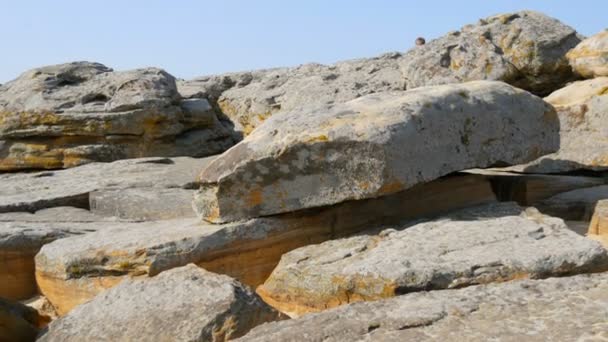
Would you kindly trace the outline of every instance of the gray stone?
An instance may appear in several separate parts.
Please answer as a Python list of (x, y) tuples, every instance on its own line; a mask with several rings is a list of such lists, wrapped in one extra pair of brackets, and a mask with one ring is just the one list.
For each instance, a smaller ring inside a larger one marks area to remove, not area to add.
[(39, 341), (209, 341), (225, 341), (241, 336), (257, 325), (281, 319), (281, 315), (266, 304), (249, 289), (229, 277), (208, 272), (194, 265), (190, 265), (165, 272), (153, 278), (134, 280), (128, 280), (96, 297), (91, 301), (80, 306), (67, 315), (52, 323)]
[(574, 71), (584, 77), (589, 78), (604, 76), (608, 76), (608, 30), (605, 30), (597, 34), (584, 40), (573, 49), (566, 55)]
[(222, 225), (202, 224), (195, 219), (134, 223), (124, 223), (88, 234), (64, 239), (45, 245), (36, 257), (36, 280), (41, 291), (57, 309), (60, 314), (65, 314), (77, 305), (89, 300), (105, 289), (114, 286), (126, 277), (141, 276), (154, 276), (163, 271), (190, 263), (194, 263), (210, 271), (229, 275), (250, 286), (257, 286), (263, 283), (285, 253), (299, 247), (349, 235), (371, 227), (380, 227), (407, 219), (432, 216), (451, 210), (496, 201), (490, 185), (483, 177), (473, 175), (454, 175), (395, 194), (375, 199), (346, 202), (335, 206)]
[(351, 238), (334, 240), (297, 249), (284, 255), (279, 264), (263, 285), (257, 290), (266, 302), (292, 317), (358, 301), (376, 300), (412, 292), (454, 288), (524, 278), (542, 278), (590, 272), (608, 271), (608, 252), (598, 243), (580, 236), (568, 229), (562, 220), (543, 215), (533, 208), (524, 211), (514, 203), (501, 203), (463, 210), (434, 220), (409, 226), (398, 226), (378, 233), (364, 233)]
[(197, 217), (192, 208), (192, 199), (195, 191), (186, 189), (176, 188), (130, 188), (132, 189), (108, 190), (101, 190), (92, 192), (89, 197), (90, 205), (90, 210), (94, 213), (104, 216), (114, 216), (125, 219), (138, 220), (161, 220), (177, 218)]
[(538, 209), (549, 215), (556, 216), (567, 220), (584, 221), (588, 222), (590, 221), (597, 202), (604, 199), (608, 199), (608, 185), (607, 185), (574, 190), (558, 194), (542, 201), (537, 204)]
[(44, 208), (62, 206), (89, 207), (89, 195), (92, 191), (132, 188), (194, 188), (197, 174), (215, 157), (199, 159), (184, 157), (175, 158), (142, 158), (117, 161), (112, 163), (94, 163), (65, 170), (48, 171), (28, 173), (0, 174), (0, 212), (25, 211), (32, 212)]
[(537, 12), (524, 11), (514, 13), (502, 14), (482, 19), (476, 24), (464, 26), (460, 31), (451, 32), (422, 46), (415, 47), (404, 55), (402, 69), (408, 89), (422, 86), (464, 82), (475, 80), (500, 80), (541, 95), (548, 94), (574, 78), (565, 54), (580, 42), (581, 38), (574, 29), (554, 19)]
[(199, 157), (220, 153), (236, 143), (233, 132), (219, 121), (211, 107), (204, 99), (181, 101), (174, 78), (163, 70), (151, 68), (120, 72), (115, 72), (99, 63), (76, 62), (33, 69), (26, 72), (16, 79), (0, 86), (0, 166), (0, 170), (46, 169), (67, 168), (95, 161), (107, 162), (121, 159), (152, 156), (174, 156), (185, 155)]
[(486, 167), (498, 164), (519, 164), (556, 150), (559, 146), (557, 117), (552, 107), (534, 95), (501, 82), (479, 81), (468, 83), (422, 88), (404, 92), (393, 92), (369, 95), (344, 104), (312, 110), (298, 110), (274, 116), (240, 143), (213, 161), (200, 175), (201, 188), (193, 204), (203, 220), (214, 222), (224, 222), (269, 215), (334, 204), (346, 201), (377, 197), (397, 192), (455, 171), (476, 167)]
[(460, 341), (550, 341), (605, 340), (608, 336), (608, 273), (539, 280), (526, 280), (497, 284), (474, 286), (463, 289), (414, 293), (385, 300), (352, 304), (323, 312), (304, 316), (298, 319), (261, 325), (237, 341), (279, 341), (283, 342), (302, 341)]

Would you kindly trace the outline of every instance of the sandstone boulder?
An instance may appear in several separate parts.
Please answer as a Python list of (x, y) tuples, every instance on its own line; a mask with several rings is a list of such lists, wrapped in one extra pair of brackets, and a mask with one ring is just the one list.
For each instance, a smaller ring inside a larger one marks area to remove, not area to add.
[(551, 94), (545, 100), (553, 105), (557, 111), (560, 123), (560, 149), (556, 152), (542, 157), (532, 163), (515, 167), (509, 170), (533, 173), (559, 173), (580, 170), (602, 171), (608, 169), (608, 77), (601, 77), (595, 79), (576, 82)]
[(558, 122), (553, 108), (537, 97), (501, 82), (479, 81), (470, 83), (421, 88), (404, 92), (393, 92), (369, 95), (344, 104), (313, 110), (298, 110), (274, 116), (240, 143), (210, 163), (200, 176), (201, 186), (193, 205), (203, 219), (212, 222), (226, 222), (287, 212), (391, 194), (456, 171), (476, 167), (486, 167), (498, 164), (515, 164), (529, 161), (558, 148)]
[(36, 310), (20, 303), (0, 298), (0, 341), (13, 342), (31, 342), (35, 341), (40, 329), (45, 327), (48, 323), (50, 319), (48, 317), (40, 315)]
[(565, 57), (566, 53), (580, 42), (581, 38), (574, 29), (554, 19), (537, 12), (524, 11), (498, 15), (482, 19), (476, 24), (464, 26), (460, 31), (455, 31), (410, 50), (403, 58), (402, 70), (408, 89), (422, 86), (465, 82), (475, 80), (500, 80), (540, 95), (545, 95), (561, 87), (567, 82), (573, 79), (573, 73)]
[(498, 284), (474, 286), (463, 289), (414, 293), (385, 300), (351, 304), (320, 313), (306, 315), (298, 319), (260, 325), (238, 341), (289, 342), (323, 341), (327, 342), (350, 341), (552, 341), (597, 340), (605, 339), (608, 328), (608, 273), (538, 280), (524, 280)]
[(106, 162), (129, 158), (153, 156), (176, 156), (183, 155), (200, 157), (220, 153), (236, 143), (234, 133), (219, 121), (208, 102), (203, 99), (181, 101), (174, 78), (163, 70), (152, 68), (121, 72), (115, 72), (99, 63), (75, 62), (34, 69), (26, 72), (16, 79), (0, 86), (0, 170), (48, 169), (67, 168), (95, 161)]
[(325, 105), (345, 102), (372, 93), (393, 90), (405, 90), (405, 85), (398, 65), (403, 56), (399, 53), (388, 53), (377, 57), (340, 62), (333, 65), (307, 64), (292, 68), (280, 68), (202, 77), (189, 81), (178, 81), (178, 90), (185, 97), (208, 99), (222, 113), (231, 119), (238, 130), (248, 134), (273, 114), (280, 111), (289, 111), (304, 105)]
[(194, 265), (190, 265), (165, 272), (153, 278), (138, 280), (127, 280), (75, 309), (68, 315), (52, 323), (39, 341), (216, 341), (226, 341), (243, 335), (256, 325), (280, 319), (281, 315), (266, 304), (249, 289), (229, 277), (208, 272)]
[(608, 30), (606, 30), (584, 40), (573, 49), (566, 55), (571, 65), (575, 72), (586, 78), (591, 78), (603, 76), (608, 76)]
[(495, 201), (491, 186), (483, 177), (475, 175), (455, 175), (415, 187), (399, 193), (375, 199), (348, 202), (333, 206), (222, 225), (202, 224), (197, 219), (134, 223), (124, 223), (88, 234), (61, 240), (45, 245), (36, 257), (36, 278), (41, 291), (57, 309), (60, 314), (65, 314), (77, 305), (89, 300), (106, 288), (114, 286), (126, 277), (138, 277), (153, 276), (163, 271), (190, 263), (194, 263), (210, 271), (231, 276), (251, 286), (258, 286), (264, 281), (275, 267), (284, 253), (302, 246), (352, 234), (362, 230), (396, 223), (402, 220), (435, 215), (454, 209)]
[[(94, 163), (65, 170), (61, 170), (25, 173), (0, 174), (0, 212), (28, 211), (32, 212), (41, 209), (60, 206), (73, 206), (83, 208), (90, 208), (90, 193), (97, 190), (113, 190), (131, 188), (162, 189), (169, 188), (194, 188), (197, 175), (214, 157), (198, 159), (185, 157), (176, 158), (141, 158), (117, 161), (112, 163)], [(164, 201), (160, 195), (150, 200), (159, 201)], [(158, 207), (158, 204), (151, 203), (148, 205)]]
[(358, 301), (376, 300), (412, 292), (454, 288), (524, 278), (540, 278), (589, 272), (608, 271), (608, 252), (596, 242), (580, 236), (569, 230), (562, 220), (542, 215), (532, 208), (524, 211), (513, 203), (502, 203), (467, 209), (432, 221), (416, 224), (410, 227), (398, 226), (399, 231), (392, 229), (375, 234), (363, 234), (351, 238), (335, 240), (298, 249), (284, 255), (277, 267), (258, 291), (264, 300), (283, 312), (295, 316)]

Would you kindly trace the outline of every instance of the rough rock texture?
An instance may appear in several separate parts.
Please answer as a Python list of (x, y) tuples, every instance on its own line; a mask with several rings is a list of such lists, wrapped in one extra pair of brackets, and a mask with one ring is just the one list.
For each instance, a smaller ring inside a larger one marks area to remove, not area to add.
[(130, 188), (132, 189), (108, 190), (103, 190), (91, 192), (89, 198), (90, 210), (94, 213), (104, 216), (115, 216), (120, 218), (136, 220), (161, 220), (177, 218), (197, 217), (192, 208), (192, 199), (195, 191), (186, 189), (176, 188)]
[(235, 128), (248, 134), (273, 114), (279, 111), (289, 111), (304, 105), (325, 105), (346, 102), (364, 95), (384, 91), (405, 89), (404, 82), (398, 65), (403, 56), (399, 53), (388, 53), (378, 57), (340, 62), (333, 65), (309, 64), (291, 68), (281, 68), (203, 77), (188, 81), (177, 82), (179, 92), (185, 97), (206, 98), (235, 123)]
[[(66, 170), (48, 171), (29, 173), (0, 174), (0, 212), (26, 211), (30, 212), (49, 207), (64, 206), (72, 206), (84, 208), (89, 208), (89, 194), (96, 190), (103, 190), (134, 188), (194, 188), (197, 174), (215, 157), (197, 159), (185, 157), (175, 158), (142, 158), (117, 161), (112, 163), (94, 163)], [(156, 199), (162, 202), (162, 196)]]
[(22, 303), (28, 306), (37, 311), (40, 315), (48, 317), (51, 321), (52, 320), (59, 318), (55, 309), (46, 297), (38, 295), (22, 302)]
[(595, 239), (599, 241), (608, 249), (608, 199), (604, 199), (598, 201), (594, 209), (593, 215), (588, 229), (588, 236)]
[(366, 229), (396, 223), (402, 220), (439, 214), (449, 210), (496, 201), (490, 185), (483, 177), (472, 175), (448, 177), (389, 196), (368, 200), (348, 202), (335, 206), (222, 225), (205, 225), (195, 220), (171, 220), (152, 223), (124, 223), (120, 226), (81, 236), (60, 240), (44, 246), (36, 258), (36, 278), (41, 291), (63, 315), (77, 305), (90, 299), (104, 289), (115, 285), (127, 276), (153, 276), (165, 270), (189, 263), (195, 263), (210, 271), (229, 275), (251, 286), (261, 285), (275, 267), (284, 253), (302, 246), (348, 235)]
[(34, 214), (22, 212), (0, 214), (0, 280), (0, 297), (16, 300), (29, 298), (36, 294), (37, 290), (35, 274), (34, 258), (42, 246), (55, 240), (70, 236), (88, 233), (117, 224), (113, 218), (100, 217), (92, 214), (84, 209), (67, 207), (59, 207), (39, 211)]
[(284, 255), (277, 267), (258, 291), (265, 301), (291, 316), (295, 316), (358, 301), (375, 300), (416, 291), (444, 289), (524, 278), (537, 278), (589, 272), (608, 271), (608, 252), (600, 245), (569, 230), (562, 220), (542, 215), (532, 208), (524, 212), (514, 203), (501, 203), (469, 209), (448, 215), (436, 220), (417, 224), (399, 231), (392, 229), (376, 234), (366, 234), (346, 239), (334, 240), (301, 248)]
[(590, 221), (592, 215), (598, 201), (604, 199), (608, 199), (608, 185), (573, 190), (556, 195), (537, 203), (537, 208), (544, 213), (552, 216), (556, 216), (567, 220)]
[(46, 326), (50, 319), (45, 316), (39, 315), (37, 311), (27, 306), (17, 302), (13, 302), (0, 297), (0, 341), (13, 342), (26, 342), (35, 341), (40, 329)]
[(589, 78), (604, 76), (608, 76), (608, 30), (606, 30), (584, 40), (573, 49), (566, 55), (574, 71), (584, 77)]
[[(369, 95), (341, 105), (313, 110), (298, 110), (274, 116), (240, 143), (210, 163), (200, 176), (201, 187), (193, 203), (202, 219), (213, 222), (224, 222), (288, 212), (308, 208), (387, 195), (459, 170), (475, 167), (485, 167), (500, 163), (515, 164), (529, 161), (558, 148), (558, 121), (553, 108), (537, 97), (501, 82), (478, 81), (470, 83), (422, 88), (405, 92), (395, 92)], [(436, 138), (441, 131), (441, 139)]]
[(560, 137), (561, 143), (559, 151), (542, 157), (532, 163), (511, 168), (511, 170), (535, 173), (557, 173), (578, 170), (592, 170), (597, 171), (608, 170), (608, 77), (601, 77), (595, 79), (576, 82), (551, 94), (545, 100), (553, 105), (557, 110), (560, 122)]
[(67, 168), (95, 161), (105, 162), (129, 158), (153, 156), (174, 156), (183, 155), (200, 157), (220, 153), (236, 142), (232, 131), (220, 122), (208, 102), (203, 99), (181, 101), (174, 78), (163, 70), (151, 68), (122, 72), (115, 72), (99, 63), (75, 62), (34, 69), (26, 72), (16, 79), (0, 86), (0, 170), (47, 169)]
[(165, 272), (153, 278), (126, 281), (73, 310), (70, 314), (52, 323), (39, 341), (224, 341), (241, 336), (257, 325), (280, 319), (281, 315), (266, 304), (249, 289), (229, 277), (208, 272), (194, 265), (190, 265)]
[(540, 95), (545, 95), (562, 86), (568, 81), (573, 79), (573, 73), (565, 57), (566, 53), (580, 42), (581, 38), (574, 29), (554, 19), (537, 12), (524, 11), (520, 12), (497, 15), (480, 20), (477, 24), (464, 26), (460, 31), (455, 31), (409, 51), (403, 58), (402, 69), (408, 89), (422, 86), (465, 82), (475, 80), (501, 80)]
[(608, 338), (608, 273), (598, 274), (540, 280), (526, 280), (504, 283), (469, 287), (464, 289), (415, 293), (375, 302), (356, 303), (316, 314), (307, 315), (299, 319), (261, 325), (238, 341), (279, 341), (284, 342), (303, 341), (449, 341), (549, 341), (604, 340)]

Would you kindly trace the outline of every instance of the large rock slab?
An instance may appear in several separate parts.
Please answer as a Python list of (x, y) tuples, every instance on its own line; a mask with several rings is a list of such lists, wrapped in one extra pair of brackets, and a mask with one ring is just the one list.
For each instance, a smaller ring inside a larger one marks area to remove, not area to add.
[[(32, 212), (41, 209), (60, 206), (72, 206), (84, 208), (89, 208), (90, 193), (97, 190), (105, 190), (135, 188), (152, 188), (156, 189), (169, 188), (195, 188), (197, 174), (215, 157), (197, 159), (186, 157), (174, 158), (141, 158), (117, 161), (112, 163), (94, 163), (65, 170), (61, 170), (26, 173), (0, 174), (0, 212), (28, 211)], [(159, 196), (155, 200), (162, 201), (163, 197)]]
[(556, 216), (567, 220), (584, 221), (589, 222), (593, 214), (597, 202), (604, 199), (608, 199), (608, 185), (601, 185), (603, 186), (592, 187), (581, 189), (573, 190), (555, 195), (542, 201), (537, 204), (538, 209), (547, 214), (552, 216)]
[(34, 257), (43, 245), (65, 237), (84, 234), (103, 229), (116, 224), (115, 219), (107, 217), (100, 217), (92, 214), (84, 209), (67, 207), (59, 207), (37, 211), (35, 214), (24, 212), (8, 213), (0, 214), (0, 279), (0, 297), (16, 300), (26, 299), (36, 295), (37, 287), (35, 279), (35, 272)]
[(235, 137), (232, 131), (220, 122), (208, 102), (204, 99), (181, 101), (174, 78), (163, 70), (152, 68), (118, 72), (97, 63), (75, 62), (44, 67), (27, 71), (16, 79), (0, 86), (0, 170), (48, 169), (67, 168), (95, 161), (106, 162), (129, 158), (155, 156), (178, 156), (182, 155), (200, 157), (221, 153), (235, 143)]
[(469, 287), (464, 289), (415, 293), (385, 300), (352, 304), (320, 313), (306, 315), (298, 319), (261, 325), (238, 341), (245, 341), (408, 341), (548, 341), (601, 340), (606, 338), (608, 329), (608, 273), (541, 280), (525, 280), (505, 283)]
[(408, 89), (422, 86), (465, 82), (475, 80), (500, 80), (541, 95), (546, 95), (561, 87), (567, 82), (573, 79), (573, 73), (565, 57), (566, 53), (580, 42), (581, 38), (574, 29), (553, 18), (548, 17), (541, 13), (530, 11), (519, 12), (497, 15), (482, 19), (478, 23), (465, 26), (458, 31), (451, 32), (424, 45), (415, 47), (404, 56), (402, 68)]
[(584, 40), (573, 49), (566, 55), (574, 71), (582, 76), (586, 78), (591, 78), (604, 76), (608, 76), (608, 30), (605, 30), (597, 34)]
[(400, 295), (411, 292), (454, 288), (524, 278), (538, 278), (608, 270), (608, 252), (598, 243), (580, 236), (569, 230), (562, 220), (542, 215), (533, 208), (525, 211), (513, 203), (502, 203), (468, 209), (432, 221), (416, 224), (410, 227), (399, 226), (400, 232), (393, 229), (375, 234), (363, 234), (351, 238), (335, 240), (298, 249), (284, 255), (276, 269), (257, 291), (269, 303), (292, 317), (353, 302), (373, 300)]
[(40, 315), (36, 310), (17, 302), (13, 302), (0, 297), (0, 341), (13, 342), (31, 342), (35, 341), (40, 329), (45, 327), (49, 321), (49, 317)]
[(557, 111), (560, 123), (560, 137), (561, 143), (560, 148), (556, 153), (548, 154), (529, 164), (518, 166), (510, 169), (516, 171), (534, 173), (560, 173), (579, 170), (586, 170), (599, 171), (608, 170), (608, 77), (600, 77), (595, 79), (576, 82), (551, 94), (545, 100), (553, 105)]
[(45, 245), (36, 257), (36, 278), (41, 291), (57, 309), (60, 314), (65, 314), (74, 307), (92, 298), (105, 289), (114, 286), (126, 277), (138, 277), (153, 276), (163, 271), (190, 263), (194, 263), (210, 271), (229, 275), (251, 286), (258, 286), (265, 280), (275, 267), (283, 254), (299, 247), (355, 233), (362, 230), (396, 223), (402, 220), (435, 215), (454, 209), (496, 201), (490, 185), (483, 177), (474, 174), (448, 177), (395, 194), (375, 199), (347, 202), (335, 206), (221, 225), (203, 224), (196, 219), (155, 222), (127, 223), (85, 235), (61, 240)]
[(243, 335), (252, 328), (262, 323), (281, 319), (281, 315), (266, 304), (251, 290), (229, 277), (208, 272), (194, 265), (190, 265), (165, 272), (153, 278), (136, 280), (127, 280), (77, 308), (68, 315), (52, 323), (39, 341), (134, 341), (138, 340), (161, 341), (226, 341)]
[(497, 164), (518, 164), (558, 149), (558, 122), (553, 108), (536, 96), (501, 82), (479, 81), (468, 83), (415, 89), (410, 91), (372, 94), (341, 105), (313, 110), (298, 110), (274, 116), (240, 143), (213, 161), (200, 175), (201, 187), (193, 203), (202, 219), (212, 222), (226, 222), (293, 211), (354, 200), (377, 197), (397, 192), (455, 171), (476, 167), (486, 167)]
[(280, 68), (202, 77), (188, 81), (177, 82), (179, 92), (186, 97), (208, 99), (222, 113), (233, 121), (236, 129), (248, 134), (273, 114), (282, 111), (289, 111), (306, 104), (326, 105), (346, 102), (364, 95), (379, 92), (405, 89), (405, 84), (399, 68), (402, 54), (394, 52), (372, 58), (360, 59), (340, 62), (332, 65), (308, 64), (292, 68)]

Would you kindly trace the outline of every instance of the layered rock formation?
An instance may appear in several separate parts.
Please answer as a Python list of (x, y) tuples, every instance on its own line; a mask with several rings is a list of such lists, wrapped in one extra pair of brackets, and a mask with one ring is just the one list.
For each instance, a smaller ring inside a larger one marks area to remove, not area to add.
[(590, 272), (608, 271), (608, 252), (597, 243), (579, 236), (567, 228), (563, 221), (543, 215), (534, 210), (524, 212), (515, 205), (506, 203), (469, 209), (427, 222), (383, 231), (378, 234), (363, 233), (359, 236), (301, 248), (285, 254), (277, 267), (258, 291), (266, 301), (292, 317), (357, 301), (375, 300), (412, 292), (464, 287), (471, 285), (525, 278), (541, 278)]
[(152, 68), (121, 72), (115, 72), (99, 63), (75, 62), (30, 70), (14, 80), (0, 86), (0, 171), (34, 169), (54, 169), (71, 167), (95, 161), (107, 162), (127, 158), (154, 156), (205, 156), (220, 153), (233, 145), (236, 139), (231, 130), (220, 122), (205, 99), (181, 101), (174, 78), (163, 70)]
[(74, 310), (68, 315), (52, 323), (39, 341), (80, 341), (84, 340), (105, 341), (125, 341), (144, 340), (167, 341), (226, 341), (243, 335), (256, 325), (281, 319), (280, 314), (263, 302), (250, 290), (228, 277), (211, 273), (193, 265), (183, 267), (168, 271), (156, 277), (143, 280), (128, 280)]
[(567, 57), (571, 65), (575, 72), (586, 78), (591, 78), (595, 77), (608, 76), (608, 29), (593, 36), (586, 39), (575, 47), (575, 48), (568, 52)]
[[(200, 175), (201, 186), (193, 205), (203, 219), (212, 222), (224, 222), (263, 216), (391, 194), (456, 171), (474, 167), (486, 167), (498, 164), (516, 164), (529, 161), (558, 148), (558, 122), (553, 108), (535, 96), (500, 82), (479, 81), (465, 84), (421, 88), (410, 91), (370, 95), (341, 105), (313, 110), (297, 110), (273, 117), (239, 144), (212, 162)], [(436, 139), (441, 131), (441, 140)]]

